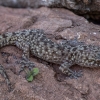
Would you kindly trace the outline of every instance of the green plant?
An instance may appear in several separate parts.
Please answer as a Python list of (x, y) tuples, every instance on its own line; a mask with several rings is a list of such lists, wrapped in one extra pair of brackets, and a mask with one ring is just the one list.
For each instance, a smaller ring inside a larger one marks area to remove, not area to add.
[(32, 82), (35, 76), (39, 73), (39, 69), (37, 68), (33, 68), (32, 70), (28, 72), (26, 76), (26, 80), (29, 82)]

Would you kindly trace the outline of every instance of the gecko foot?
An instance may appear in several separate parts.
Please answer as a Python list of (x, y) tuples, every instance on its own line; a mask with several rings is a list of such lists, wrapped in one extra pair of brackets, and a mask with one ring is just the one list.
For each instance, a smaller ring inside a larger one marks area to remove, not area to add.
[[(68, 67), (62, 65), (62, 66), (58, 68), (62, 71), (62, 73), (66, 74), (71, 78), (75, 78), (76, 79), (82, 76), (83, 75), (82, 70), (78, 71), (79, 72), (73, 71)], [(68, 64), (67, 63), (67, 65), (68, 65)]]
[(28, 67), (30, 71), (31, 70), (33, 70), (31, 69), (35, 66), (34, 63), (28, 60), (22, 59), (24, 60), (17, 61), (17, 64), (21, 64), (21, 68), (20, 69), (19, 74), (23, 71), (25, 67)]
[(81, 70), (77, 72), (75, 71), (73, 71), (69, 72), (69, 77), (73, 79), (78, 79), (76, 78), (82, 77), (83, 73), (82, 74), (82, 70)]

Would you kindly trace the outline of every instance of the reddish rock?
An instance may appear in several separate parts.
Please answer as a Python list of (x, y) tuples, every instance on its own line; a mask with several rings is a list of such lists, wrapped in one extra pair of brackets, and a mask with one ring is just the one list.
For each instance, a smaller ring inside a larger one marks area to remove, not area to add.
[(0, 0), (0, 5), (7, 6), (7, 7), (22, 8), (29, 8), (27, 7), (31, 8), (29, 7), (33, 8), (37, 8), (43, 6), (51, 7), (55, 7), (66, 8), (71, 10), (78, 14), (83, 16), (87, 18), (88, 19), (92, 18), (92, 19), (96, 20), (100, 20), (100, 0)]

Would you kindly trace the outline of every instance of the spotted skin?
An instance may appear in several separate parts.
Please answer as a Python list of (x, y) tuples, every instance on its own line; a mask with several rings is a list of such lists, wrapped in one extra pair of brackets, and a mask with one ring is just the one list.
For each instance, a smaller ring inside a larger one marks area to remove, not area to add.
[[(5, 34), (1, 36), (0, 37), (0, 47), (3, 47), (9, 45), (14, 45), (21, 49), (23, 51), (23, 55), (22, 56), (23, 60), (19, 63), (22, 64), (22, 71), (24, 68), (24, 66), (28, 66), (31, 70), (31, 67), (35, 66), (35, 64), (29, 60), (29, 56), (30, 54), (35, 56), (48, 62), (53, 62), (51, 63), (59, 64), (59, 70), (63, 71), (62, 72), (62, 73), (70, 75), (72, 77), (76, 78), (80, 76), (81, 76), (80, 73), (75, 72), (70, 69), (71, 66), (75, 64), (79, 64), (78, 65), (92, 68), (95, 67), (100, 67), (100, 48), (99, 46), (87, 45), (85, 43), (79, 42), (76, 40), (73, 41), (75, 42), (74, 44), (72, 40), (66, 41), (68, 42), (58, 44), (49, 39), (44, 35), (44, 31), (40, 29), (34, 29), (32, 30), (28, 30), (18, 31), (11, 33), (10, 32)], [(2, 73), (4, 77), (6, 74), (4, 73), (6, 73), (4, 69), (0, 66), (1, 70), (0, 68), (1, 75)], [(5, 77), (6, 81), (7, 80), (7, 85), (9, 83), (8, 80), (9, 81), (8, 77)]]

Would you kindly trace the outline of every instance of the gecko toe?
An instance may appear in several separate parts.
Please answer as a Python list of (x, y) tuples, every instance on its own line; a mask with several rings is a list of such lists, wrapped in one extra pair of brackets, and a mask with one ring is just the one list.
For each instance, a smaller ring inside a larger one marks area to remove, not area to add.
[(75, 71), (74, 70), (71, 74), (70, 72), (70, 78), (73, 79), (79, 79), (77, 78), (82, 77), (83, 73), (82, 74), (82, 70), (81, 70), (77, 72)]

